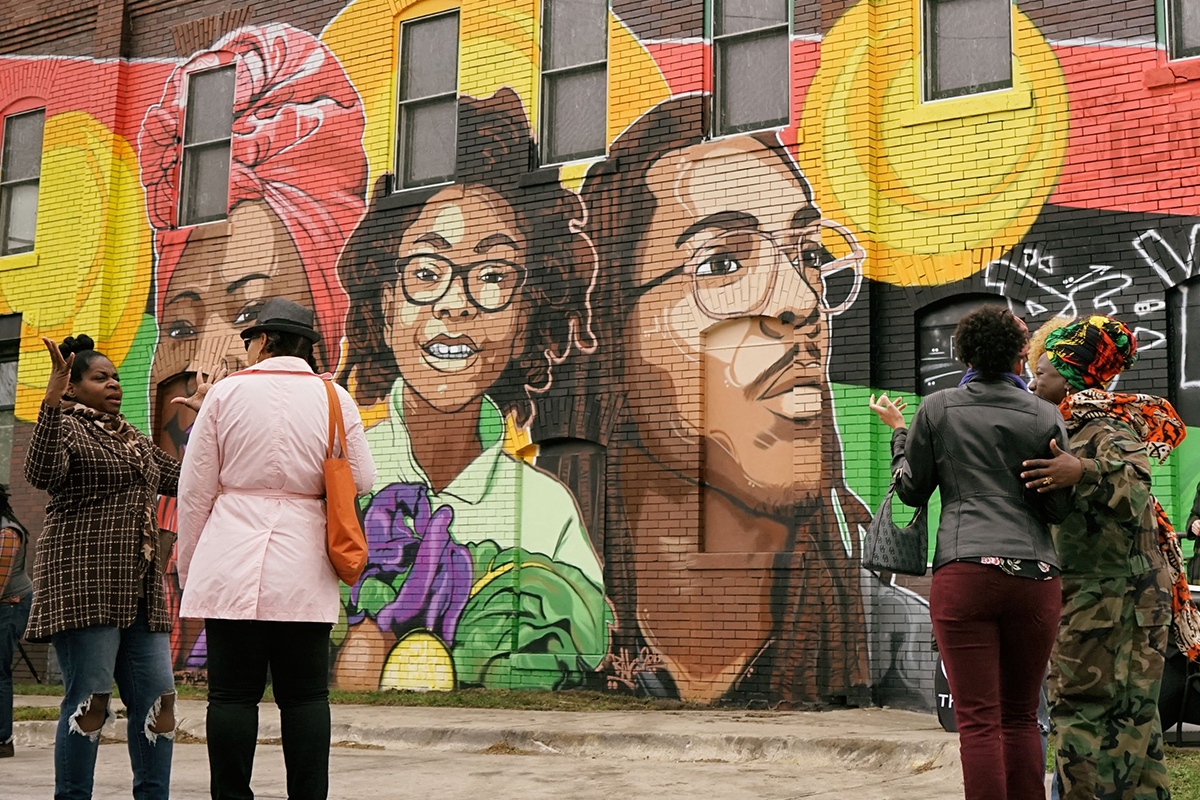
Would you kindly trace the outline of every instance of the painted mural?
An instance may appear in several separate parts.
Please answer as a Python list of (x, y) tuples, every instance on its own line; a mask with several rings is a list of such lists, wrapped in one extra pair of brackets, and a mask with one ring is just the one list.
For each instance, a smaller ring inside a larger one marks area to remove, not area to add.
[[(1161, 182), (1150, 149), (1106, 147), (1111, 130), (1087, 122), (1114, 114), (1146, 124), (1200, 116), (1200, 94), (1185, 86), (1166, 106), (1103, 107), (1097, 86), (1159, 65), (1153, 41), (1097, 45), (1049, 37), (1018, 3), (1014, 8), (1014, 86), (1007, 99), (955, 98), (932, 109), (919, 103), (918, 25), (909, 1), (861, 0), (816, 34), (791, 38), (790, 123), (773, 131), (711, 137), (711, 49), (700, 38), (659, 30), (639, 5), (616, 3), (608, 16), (607, 156), (540, 170), (540, 3), (354, 0), (313, 30), (242, 14), (175, 58), (112, 61), (0, 55), (0, 115), (40, 97), (47, 109), (36, 253), (0, 258), (0, 311), (23, 313), (23, 352), (36, 353), (39, 336), (91, 331), (127, 377), (128, 416), (176, 456), (184, 452), (193, 414), (169, 400), (191, 393), (199, 376), (244, 365), (239, 332), (275, 294), (315, 307), (323, 341), (317, 360), (353, 393), (362, 410), (380, 477), (362, 506), (371, 560), (360, 583), (345, 587), (330, 669), (339, 688), (586, 687), (692, 700), (772, 704), (879, 702), (932, 710), (935, 664), (924, 584), (862, 569), (859, 543), (887, 484), (887, 438), (864, 406), (872, 390), (913, 394), (954, 378), (943, 344), (953, 310), (1001, 297), (1034, 326), (1058, 314), (1115, 313), (1135, 326), (1145, 357), (1123, 381), (1162, 393), (1169, 382), (1183, 412), (1200, 423), (1194, 284), (1200, 192)], [(454, 183), (414, 192), (394, 192), (398, 24), (459, 7), (457, 165)], [(179, 226), (181, 147), (188, 76), (234, 66), (228, 218), (210, 225)], [(1158, 477), (1173, 510), (1187, 509), (1200, 471), (1200, 449), (1184, 448)], [(202, 675), (206, 655), (202, 624), (182, 620), (171, 643), (180, 675)], [(17, 417), (32, 422), (46, 374), (40, 358), (20, 361)], [(173, 501), (162, 499), (160, 524), (174, 526)]]

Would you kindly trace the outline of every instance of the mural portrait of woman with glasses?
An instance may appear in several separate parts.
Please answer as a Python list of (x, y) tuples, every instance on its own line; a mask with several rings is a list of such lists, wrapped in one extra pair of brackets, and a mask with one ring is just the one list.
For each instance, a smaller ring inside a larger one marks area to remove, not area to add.
[(609, 682), (654, 695), (709, 701), (725, 697), (763, 696), (794, 702), (865, 702), (873, 682), (872, 648), (886, 671), (888, 637), (873, 639), (868, 618), (880, 580), (859, 566), (858, 544), (871, 513), (847, 487), (827, 370), (831, 321), (858, 296), (864, 252), (847, 229), (822, 218), (807, 182), (774, 133), (707, 139), (703, 127), (705, 97), (695, 94), (667, 100), (645, 114), (614, 141), (608, 155), (620, 169), (593, 168), (581, 188), (602, 267), (596, 306), (610, 311), (596, 326), (614, 387), (624, 387), (626, 416), (617, 447), (625, 532), (609, 530), (610, 559), (630, 560), (633, 571), (612, 572), (608, 587), (617, 615)]
[(340, 259), (339, 273), (353, 300), (347, 323), (347, 352), (340, 376), (364, 407), (386, 401), (388, 416), (367, 433), (380, 473), (365, 519), (371, 564), (347, 601), (349, 632), (334, 672), (340, 685), (370, 686), (448, 688), (458, 685), (510, 686), (509, 655), (520, 652), (554, 653), (554, 662), (541, 673), (520, 679), (554, 689), (580, 684), (607, 651), (607, 615), (601, 567), (570, 492), (554, 478), (505, 452), (506, 418), (517, 428), (527, 424), (532, 414), (530, 394), (550, 387), (552, 367), (579, 349), (592, 349), (589, 297), (595, 277), (595, 253), (578, 229), (584, 216), (578, 198), (555, 184), (520, 189), (517, 177), (527, 170), (532, 138), (517, 94), (505, 88), (486, 100), (460, 99), (459, 183), (440, 190), (422, 204), (390, 211), (373, 203)]

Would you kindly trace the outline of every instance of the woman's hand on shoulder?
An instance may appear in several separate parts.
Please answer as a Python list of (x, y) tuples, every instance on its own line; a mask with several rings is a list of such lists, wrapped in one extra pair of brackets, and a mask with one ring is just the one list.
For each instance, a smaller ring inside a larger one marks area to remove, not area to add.
[(885, 392), (877, 398), (872, 394), (869, 403), (869, 408), (877, 414), (880, 420), (894, 430), (907, 427), (902, 412), (908, 406), (901, 396), (890, 400)]
[(1025, 470), (1021, 475), (1027, 489), (1036, 489), (1040, 494), (1074, 486), (1083, 476), (1083, 463), (1077, 456), (1061, 450), (1056, 440), (1052, 439), (1050, 443), (1051, 459), (1035, 459), (1024, 461), (1022, 465)]
[(213, 385), (227, 376), (229, 370), (223, 364), (210, 373), (197, 372), (198, 380), (196, 391), (188, 397), (176, 397), (171, 400), (171, 404), (183, 405), (195, 412), (199, 412), (206, 395)]
[(42, 341), (50, 355), (52, 361), (51, 372), (48, 382), (45, 397), (46, 406), (57, 407), (65, 394), (70, 382), (71, 369), (75, 358), (74, 352), (68, 357), (64, 358), (57, 343), (51, 339), (42, 336)]

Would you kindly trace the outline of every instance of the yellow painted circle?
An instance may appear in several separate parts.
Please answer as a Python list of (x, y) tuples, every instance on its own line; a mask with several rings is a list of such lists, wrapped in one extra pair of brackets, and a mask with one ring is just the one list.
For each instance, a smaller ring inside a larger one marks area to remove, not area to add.
[(970, 275), (1021, 240), (1055, 186), (1063, 162), (1067, 140), (1068, 110), (1065, 79), (1052, 49), (1029, 19), (1013, 7), (1013, 89), (928, 103), (920, 102), (921, 61), (919, 24), (910, 0), (861, 1), (842, 17), (822, 43), (822, 63), (806, 99), (801, 126), (800, 158), (825, 215), (850, 226), (868, 248), (867, 272), (872, 278), (905, 285), (927, 285), (955, 281)]
[(152, 267), (151, 239), (135, 153), (129, 142), (86, 113), (74, 110), (49, 117), (45, 124), (36, 234), (36, 253), (25, 266), (0, 272), (0, 311), (23, 313), (23, 333), (18, 375), (18, 416), (25, 420), (33, 416), (49, 375), (50, 362), (38, 337), (61, 339), (73, 333), (88, 333), (96, 340), (98, 348), (120, 366), (129, 352), (146, 307)]
[(455, 672), (452, 658), (445, 644), (435, 635), (426, 631), (417, 631), (407, 635), (396, 644), (388, 655), (380, 680), (380, 689), (413, 690), (452, 690), (455, 686)]

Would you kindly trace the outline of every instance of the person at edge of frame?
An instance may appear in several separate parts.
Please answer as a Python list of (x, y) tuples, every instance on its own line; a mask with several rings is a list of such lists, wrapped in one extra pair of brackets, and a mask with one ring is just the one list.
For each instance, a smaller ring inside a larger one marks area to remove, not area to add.
[(28, 531), (17, 519), (9, 500), (8, 487), (0, 484), (0, 758), (14, 757), (15, 751), (13, 737), (13, 661), (17, 646), (25, 631), (32, 601), (33, 585), (26, 569)]
[(1056, 739), (1054, 796), (1066, 800), (1118, 797), (1136, 800), (1169, 800), (1170, 793), (1158, 704), (1172, 615), (1172, 586), (1168, 564), (1159, 543), (1159, 525), (1169, 524), (1151, 490), (1150, 455), (1163, 460), (1185, 435), (1185, 426), (1168, 402), (1152, 395), (1108, 392), (1114, 379), (1136, 361), (1137, 341), (1123, 322), (1094, 314), (1048, 334), (1032, 386), (1037, 395), (1059, 407), (1070, 434), (1070, 451), (1026, 463), (1026, 487), (1038, 491), (1074, 485), (1073, 510), (1052, 532), (1063, 571), (1063, 610), (1052, 659), (1049, 682), (1052, 726)]

